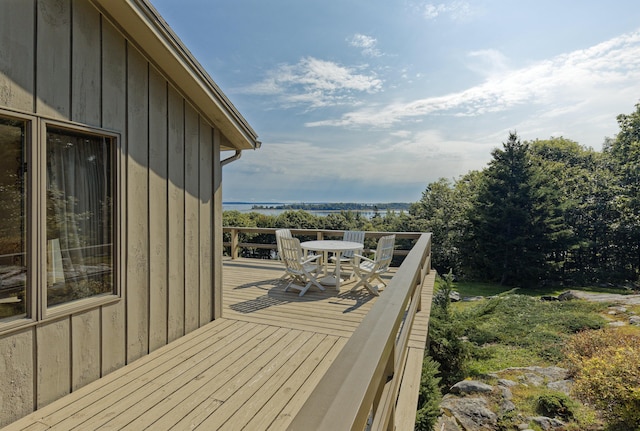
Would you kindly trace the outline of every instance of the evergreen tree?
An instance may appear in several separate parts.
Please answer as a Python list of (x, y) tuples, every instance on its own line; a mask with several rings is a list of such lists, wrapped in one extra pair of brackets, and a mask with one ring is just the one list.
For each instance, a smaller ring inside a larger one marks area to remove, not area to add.
[(503, 144), (503, 149), (495, 149), (492, 153), (493, 159), (484, 173), (484, 180), (478, 193), (477, 202), (469, 212), (470, 229), (467, 248), (470, 253), (470, 271), (487, 279), (510, 285), (527, 284), (537, 281), (546, 269), (545, 253), (548, 248), (546, 233), (549, 220), (544, 212), (549, 209), (545, 201), (545, 195), (535, 190), (536, 177), (529, 153), (529, 144), (521, 142), (516, 133), (510, 133), (508, 141)]
[(621, 192), (616, 198), (616, 205), (620, 215), (618, 224), (616, 225), (618, 246), (621, 253), (616, 258), (620, 261), (628, 263), (625, 269), (627, 273), (627, 278), (638, 280), (640, 269), (640, 104), (636, 104), (636, 111), (628, 115), (622, 114), (617, 117), (620, 131), (609, 150), (617, 177)]

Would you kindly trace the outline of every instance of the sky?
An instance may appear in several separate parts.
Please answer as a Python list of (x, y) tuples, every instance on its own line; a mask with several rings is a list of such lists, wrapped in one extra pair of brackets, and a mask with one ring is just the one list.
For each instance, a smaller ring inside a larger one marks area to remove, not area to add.
[(429, 184), (441, 178), (455, 180), (472, 170), (483, 170), (491, 159), (491, 151), (506, 142), (511, 131), (525, 141), (563, 137), (600, 152), (605, 138), (613, 138), (619, 132), (616, 116), (633, 113), (640, 100), (640, 0), (435, 0), (151, 0), (153, 5), (257, 133), (263, 147), (242, 152), (240, 159), (223, 167), (223, 200), (251, 202), (417, 202)]

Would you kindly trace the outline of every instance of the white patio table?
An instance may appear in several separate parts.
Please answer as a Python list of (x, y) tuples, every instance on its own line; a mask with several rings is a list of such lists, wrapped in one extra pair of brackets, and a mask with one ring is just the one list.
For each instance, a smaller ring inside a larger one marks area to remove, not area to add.
[[(334, 285), (337, 291), (340, 289), (340, 255), (347, 250), (356, 251), (363, 250), (364, 245), (360, 243), (340, 240), (316, 240), (303, 242), (301, 244), (302, 249), (308, 251), (314, 251), (323, 252), (324, 270), (324, 277), (318, 281), (326, 285)], [(328, 261), (329, 253), (334, 253), (336, 256), (336, 269), (335, 273), (337, 276), (330, 275), (328, 271)]]

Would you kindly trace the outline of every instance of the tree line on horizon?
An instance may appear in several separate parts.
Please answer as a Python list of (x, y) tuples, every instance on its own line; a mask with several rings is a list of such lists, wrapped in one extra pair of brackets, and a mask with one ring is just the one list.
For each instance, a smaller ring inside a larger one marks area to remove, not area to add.
[(302, 211), (286, 211), (276, 216), (228, 211), (223, 216), (224, 226), (285, 227), (319, 229), (433, 232), (433, 266), (441, 273), (451, 272), (459, 278), (494, 282), (515, 286), (537, 286), (545, 284), (583, 285), (590, 283), (630, 284), (637, 288), (640, 271), (640, 102), (632, 114), (621, 114), (616, 118), (621, 131), (613, 138), (606, 138), (601, 152), (562, 137), (522, 142), (516, 132), (510, 132), (507, 141), (491, 152), (492, 159), (484, 169), (471, 171), (455, 180), (443, 178), (428, 184), (419, 201), (411, 204), (408, 211), (392, 212), (367, 219), (356, 212), (344, 211), (322, 217)]
[(256, 204), (252, 205), (252, 209), (256, 210), (265, 209), (288, 210), (323, 211), (368, 211), (391, 210), (400, 211), (409, 209), (411, 203), (402, 202), (392, 203), (367, 203), (345, 202), (335, 202), (333, 203), (302, 203), (280, 204)]

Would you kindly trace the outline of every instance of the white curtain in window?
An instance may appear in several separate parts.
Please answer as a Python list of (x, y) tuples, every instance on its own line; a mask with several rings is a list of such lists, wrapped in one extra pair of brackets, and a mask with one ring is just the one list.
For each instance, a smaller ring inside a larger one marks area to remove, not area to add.
[[(79, 135), (61, 130), (52, 130), (47, 132), (47, 237), (52, 256), (48, 256), (48, 267), (57, 274), (49, 278), (51, 282), (48, 286), (50, 302), (56, 303), (103, 293), (108, 287), (88, 284), (89, 276), (111, 270), (111, 242), (110, 139), (104, 137)], [(54, 295), (51, 289), (55, 287), (64, 289)], [(63, 277), (59, 275), (59, 261), (62, 265)], [(58, 286), (62, 282), (65, 286)]]

